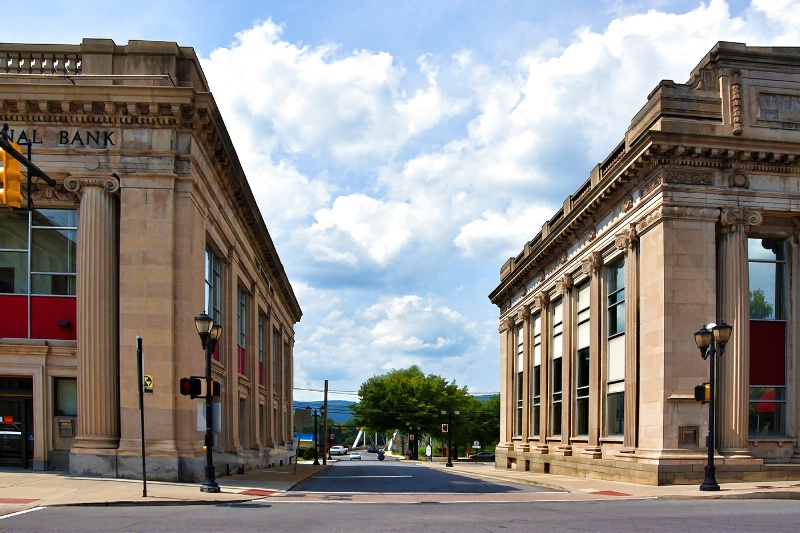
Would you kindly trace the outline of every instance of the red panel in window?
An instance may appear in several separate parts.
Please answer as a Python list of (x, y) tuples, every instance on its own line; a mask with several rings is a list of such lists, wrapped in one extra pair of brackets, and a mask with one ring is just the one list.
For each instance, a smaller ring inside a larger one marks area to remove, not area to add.
[(240, 374), (245, 375), (245, 349), (241, 346), (237, 344), (238, 352), (238, 370)]
[(220, 361), (220, 351), (219, 342), (215, 347), (215, 349), (212, 355), (212, 359), (217, 360), (215, 361)]
[(782, 321), (764, 321), (750, 319), (750, 385), (761, 385), (786, 386), (785, 358), (786, 354), (786, 323)]
[(43, 339), (76, 340), (76, 297), (31, 296), (31, 338)]
[(17, 338), (28, 338), (27, 308), (27, 296), (21, 295), (4, 295), (0, 297), (0, 337)]

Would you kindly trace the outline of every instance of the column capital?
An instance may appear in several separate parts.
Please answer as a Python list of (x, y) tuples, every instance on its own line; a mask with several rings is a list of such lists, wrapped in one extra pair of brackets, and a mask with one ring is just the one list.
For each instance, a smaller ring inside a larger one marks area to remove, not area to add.
[(581, 262), (581, 269), (584, 274), (590, 275), (593, 273), (595, 273), (603, 266), (604, 262), (601, 251), (593, 251), (588, 257)]
[(116, 193), (120, 187), (119, 181), (116, 177), (112, 176), (92, 174), (72, 174), (64, 180), (64, 188), (80, 196), (85, 188), (90, 187), (98, 187), (103, 189), (109, 193)]
[(543, 292), (536, 296), (535, 300), (538, 305), (541, 309), (543, 309), (549, 304), (550, 300), (549, 293), (543, 291)]
[(573, 288), (574, 284), (573, 278), (571, 274), (567, 273), (556, 283), (556, 291), (562, 294), (566, 294)]
[(758, 210), (752, 210), (742, 206), (728, 207), (720, 208), (720, 223), (724, 233), (733, 233), (741, 231), (748, 234), (752, 228), (759, 225), (763, 222), (763, 216)]
[(634, 247), (638, 239), (638, 235), (635, 223), (631, 223), (628, 228), (615, 235), (615, 248), (622, 250), (628, 250)]

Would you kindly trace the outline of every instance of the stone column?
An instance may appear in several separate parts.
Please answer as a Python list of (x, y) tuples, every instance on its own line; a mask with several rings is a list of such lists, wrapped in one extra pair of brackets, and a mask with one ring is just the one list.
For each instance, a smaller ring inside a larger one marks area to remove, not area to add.
[(529, 440), (531, 431), (530, 414), (532, 403), (532, 393), (530, 385), (530, 381), (532, 373), (532, 344), (531, 305), (524, 305), (521, 311), (523, 338), (523, 391), (522, 433), (522, 443), (521, 448), (524, 452), (529, 450)]
[(500, 442), (497, 447), (513, 450), (514, 417), (510, 411), (514, 406), (513, 386), (510, 390), (508, 386), (513, 385), (513, 358), (512, 352), (515, 345), (513, 338), (514, 330), (514, 321), (512, 317), (501, 321), (498, 331), (501, 337), (500, 370), (500, 388), (501, 400), (500, 423)]
[(639, 311), (638, 307), (639, 301), (638, 273), (639, 269), (638, 238), (634, 222), (627, 230), (617, 235), (615, 244), (618, 249), (625, 251), (625, 303), (626, 307), (625, 324), (625, 353), (624, 434), (623, 447), (620, 453), (633, 453), (638, 443), (638, 416), (639, 394), (638, 380), (639, 374), (639, 356), (638, 352), (639, 342)]
[(572, 296), (572, 290), (574, 283), (571, 274), (566, 274), (556, 283), (556, 289), (561, 295), (562, 301), (562, 400), (561, 443), (556, 446), (555, 453), (566, 456), (570, 456), (572, 452), (569, 438), (572, 434), (572, 428), (571, 424), (574, 398), (573, 383), (574, 353), (573, 343), (574, 323), (574, 308)]
[[(80, 176), (72, 175), (64, 181), (65, 188), (77, 194), (80, 199), (79, 212), (77, 266), (77, 303), (78, 411), (76, 436), (71, 454), (91, 454), (91, 450), (116, 449), (119, 444), (120, 432), (119, 425), (118, 284), (117, 229), (115, 192), (120, 188), (116, 178), (92, 175)], [(80, 472), (87, 468), (77, 467)]]
[[(788, 380), (788, 398), (796, 405), (800, 404), (798, 397), (798, 387), (800, 387), (800, 359), (797, 354), (800, 343), (800, 329), (797, 323), (800, 310), (800, 283), (790, 283), (788, 317), (790, 317), (790, 325), (789, 342), (792, 349), (788, 352), (790, 372), (787, 376)], [(800, 279), (800, 234), (800, 217), (792, 218), (793, 226), (793, 236), (789, 241), (789, 279), (794, 280)], [(792, 417), (789, 421), (788, 434), (796, 436), (800, 430), (800, 409), (791, 409)], [(800, 445), (795, 447), (791, 460), (792, 463), (800, 463)]]
[(720, 209), (720, 243), (718, 261), (718, 315), (715, 322), (724, 321), (733, 327), (732, 334), (723, 354), (719, 359), (717, 398), (718, 417), (717, 422), (717, 445), (720, 453), (727, 458), (751, 458), (748, 443), (749, 365), (749, 307), (748, 234), (752, 228), (761, 224), (763, 218), (761, 214), (743, 207), (734, 207)]
[(539, 365), (539, 443), (536, 447), (536, 451), (540, 453), (548, 453), (550, 448), (547, 442), (547, 438), (550, 433), (550, 362), (552, 358), (551, 336), (552, 318), (550, 314), (550, 294), (545, 291), (536, 296), (536, 302), (539, 308), (541, 315), (542, 340), (541, 349), (541, 361)]
[(600, 271), (604, 262), (601, 252), (595, 250), (581, 264), (582, 272), (590, 276), (590, 340), (589, 425), (588, 442), (581, 455), (588, 458), (602, 458), (602, 453), (600, 441), (602, 417), (601, 416), (602, 397), (601, 359), (605, 350), (603, 341), (601, 323), (604, 306), (601, 297)]

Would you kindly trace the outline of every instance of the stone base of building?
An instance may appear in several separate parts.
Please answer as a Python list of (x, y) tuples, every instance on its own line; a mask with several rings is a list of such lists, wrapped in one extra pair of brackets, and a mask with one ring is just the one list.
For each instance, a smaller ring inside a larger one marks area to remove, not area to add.
[[(496, 451), (496, 467), (522, 471), (653, 485), (689, 485), (702, 483), (707, 462), (706, 457), (702, 454), (687, 455), (682, 457), (661, 458), (645, 457), (608, 457), (589, 459), (579, 453), (568, 456), (552, 453), (547, 454), (502, 450), (498, 447)], [(731, 460), (718, 455), (715, 459), (716, 478), (719, 483), (800, 480), (800, 464), (790, 463), (764, 463), (761, 459)]]
[[(71, 475), (87, 477), (142, 479), (142, 456), (116, 450), (82, 450), (77, 453), (74, 449), (69, 454), (68, 470)], [(295, 454), (294, 445), (254, 450), (245, 450), (238, 452), (214, 452), (213, 461), (218, 477), (240, 473), (259, 468), (271, 468), (291, 464), (294, 460)], [(146, 454), (147, 479), (154, 481), (187, 482), (202, 482), (205, 477), (205, 453), (201, 450), (196, 454), (189, 456)]]

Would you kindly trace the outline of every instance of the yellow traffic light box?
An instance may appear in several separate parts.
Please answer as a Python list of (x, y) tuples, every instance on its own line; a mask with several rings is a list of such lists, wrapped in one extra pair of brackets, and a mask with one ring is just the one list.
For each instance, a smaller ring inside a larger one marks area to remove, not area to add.
[[(0, 169), (0, 202), (9, 207), (18, 208), (21, 206), (21, 187), (22, 177), (20, 169), (20, 162), (5, 151), (0, 148), (0, 159), (2, 162), (2, 169)], [(10, 146), (19, 152), (21, 147), (16, 143), (12, 142)]]

